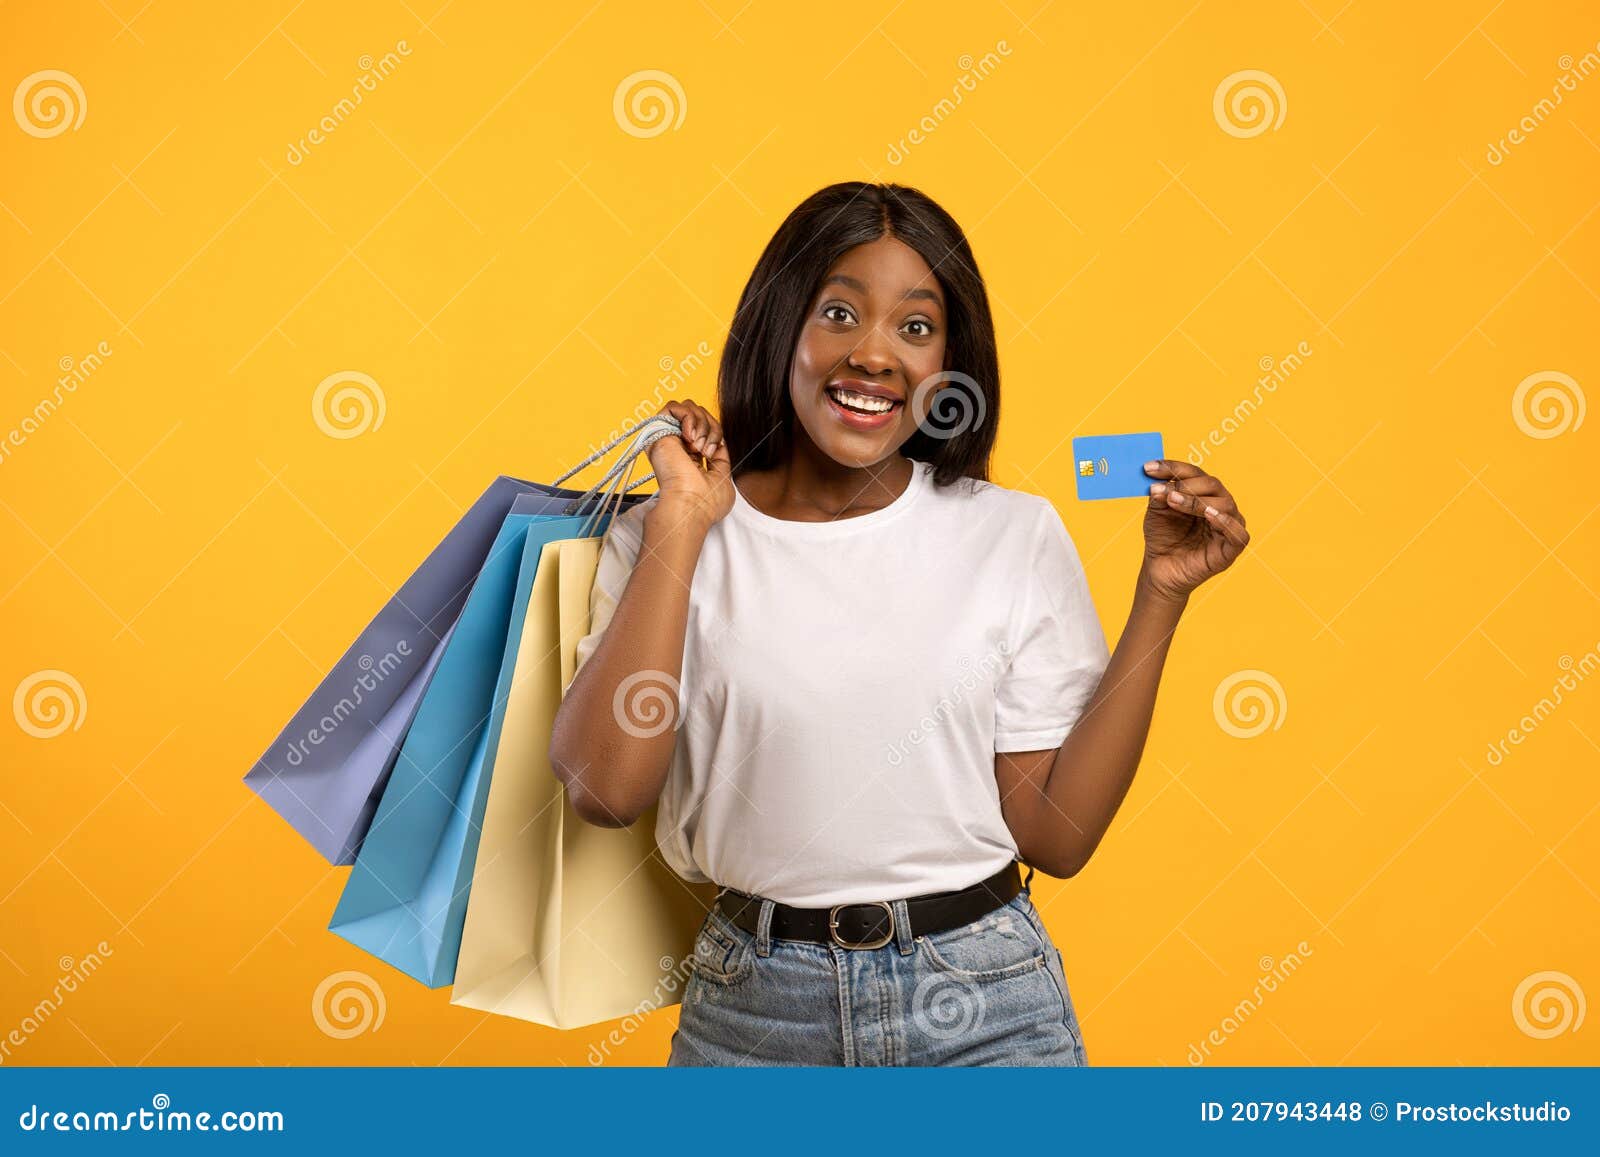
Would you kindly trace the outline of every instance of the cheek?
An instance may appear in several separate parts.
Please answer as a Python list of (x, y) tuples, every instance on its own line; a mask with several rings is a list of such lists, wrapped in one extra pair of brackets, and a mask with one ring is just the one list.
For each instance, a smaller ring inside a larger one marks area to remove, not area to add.
[(829, 336), (809, 327), (803, 331), (795, 351), (792, 375), (794, 385), (807, 386), (814, 385), (823, 380), (837, 362), (840, 356)]
[(909, 350), (903, 355), (908, 374), (914, 382), (920, 382), (944, 370), (945, 347), (943, 341)]

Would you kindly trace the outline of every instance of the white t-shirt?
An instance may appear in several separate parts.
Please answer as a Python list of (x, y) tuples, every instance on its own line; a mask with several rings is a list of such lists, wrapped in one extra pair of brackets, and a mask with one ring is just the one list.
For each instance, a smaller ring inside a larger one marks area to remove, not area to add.
[[(1065, 739), (1109, 664), (1109, 651), (1075, 546), (1052, 503), (1040, 496), (970, 479), (939, 488), (927, 463), (913, 462), (912, 482), (890, 505), (863, 515), (816, 523), (774, 519), (736, 495), (733, 508), (707, 535), (691, 586), (674, 753), (658, 807), (655, 840), (677, 874), (802, 907), (887, 899), (970, 887), (1017, 857), (1017, 847), (1003, 819), (994, 771), (995, 752), (1053, 749)], [(603, 546), (592, 598), (592, 629), (576, 648), (580, 667), (599, 644), (637, 557), (652, 498), (617, 516)], [(647, 728), (669, 676), (639, 672), (625, 691), (629, 723)]]

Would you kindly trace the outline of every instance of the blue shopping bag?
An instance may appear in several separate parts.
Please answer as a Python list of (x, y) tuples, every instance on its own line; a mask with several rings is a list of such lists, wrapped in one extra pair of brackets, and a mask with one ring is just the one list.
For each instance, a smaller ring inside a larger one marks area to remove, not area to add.
[(519, 496), (492, 546), (419, 705), (330, 924), (332, 931), (428, 986), (441, 987), (453, 981), (489, 783), (486, 754), (494, 752), (535, 569), (544, 543), (603, 532), (610, 516), (558, 516), (528, 511), (539, 508), (536, 496)]
[[(407, 734), (442, 659), (446, 641), (490, 549), (513, 507), (527, 514), (565, 515), (584, 492), (500, 475), (364, 629), (244, 779), (246, 783), (333, 864), (353, 864)], [(627, 495), (620, 500), (623, 508), (645, 499), (643, 495)]]

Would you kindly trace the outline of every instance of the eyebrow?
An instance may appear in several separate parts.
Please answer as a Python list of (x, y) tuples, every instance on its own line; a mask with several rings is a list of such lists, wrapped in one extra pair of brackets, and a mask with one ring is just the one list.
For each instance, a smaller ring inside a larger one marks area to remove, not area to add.
[[(865, 285), (857, 279), (843, 274), (834, 274), (825, 279), (823, 286), (838, 283), (864, 294), (868, 293)], [(931, 289), (925, 288), (914, 288), (906, 291), (902, 296), (902, 300), (911, 299), (926, 299), (942, 306), (942, 299), (938, 293)]]

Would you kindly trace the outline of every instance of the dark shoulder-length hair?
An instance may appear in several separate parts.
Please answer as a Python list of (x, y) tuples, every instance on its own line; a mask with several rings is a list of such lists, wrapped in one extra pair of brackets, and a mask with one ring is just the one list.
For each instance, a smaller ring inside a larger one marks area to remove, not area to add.
[(933, 463), (935, 484), (948, 485), (963, 477), (986, 480), (999, 418), (999, 367), (994, 327), (984, 283), (964, 233), (949, 214), (920, 190), (896, 184), (845, 182), (819, 189), (791, 212), (764, 249), (742, 293), (721, 358), (718, 383), (719, 418), (735, 473), (776, 467), (792, 452), (796, 418), (788, 392), (792, 359), (813, 298), (832, 264), (853, 247), (890, 235), (918, 252), (937, 276), (946, 300), (946, 357), (943, 384), (916, 431), (900, 449), (905, 458)]

